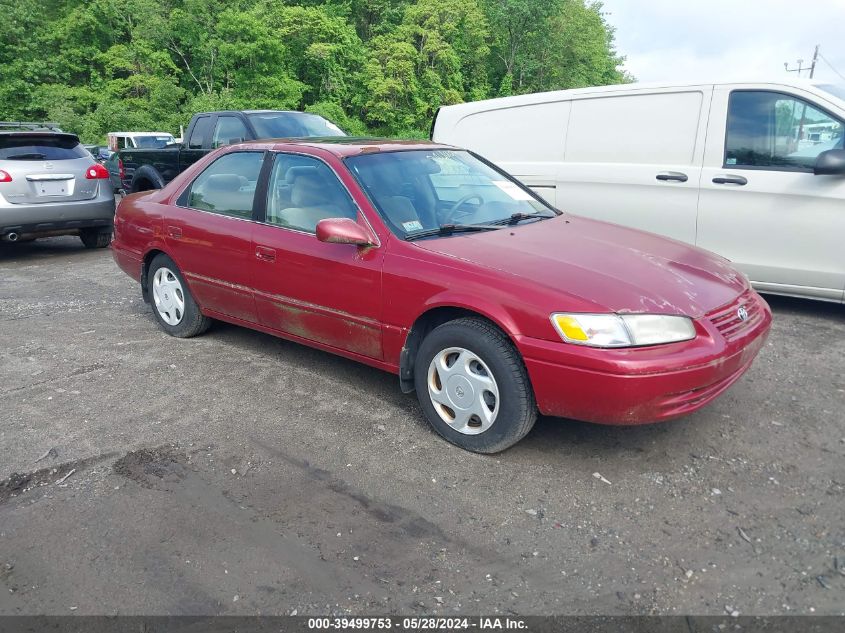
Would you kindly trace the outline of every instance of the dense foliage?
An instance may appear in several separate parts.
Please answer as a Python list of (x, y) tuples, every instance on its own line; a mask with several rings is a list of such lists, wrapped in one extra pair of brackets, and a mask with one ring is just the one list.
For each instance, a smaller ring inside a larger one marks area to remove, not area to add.
[(318, 111), (353, 133), (424, 135), (439, 105), (496, 96), (625, 81), (613, 45), (613, 32), (603, 20), (600, 3), (581, 0), (207, 0), (0, 0), (0, 120), (53, 120), (92, 143), (103, 139), (106, 132), (120, 129), (177, 131), (194, 112), (211, 109), (279, 108)]

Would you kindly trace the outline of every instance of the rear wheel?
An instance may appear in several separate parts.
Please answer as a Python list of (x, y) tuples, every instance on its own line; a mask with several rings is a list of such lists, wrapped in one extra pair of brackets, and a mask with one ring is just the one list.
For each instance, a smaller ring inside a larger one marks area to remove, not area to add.
[(504, 450), (521, 440), (532, 428), (537, 416), (537, 408), (528, 376), (520, 355), (511, 342), (494, 324), (479, 318), (462, 318), (442, 325), (431, 331), (422, 342), (415, 361), (415, 387), (422, 409), (433, 428), (447, 440), (467, 450), (482, 453), (494, 453)]
[(82, 229), (79, 236), (84, 246), (89, 249), (100, 248), (106, 248), (111, 242), (112, 233), (110, 229), (106, 230), (100, 229)]
[(209, 327), (212, 321), (201, 313), (175, 263), (167, 255), (159, 254), (151, 262), (147, 277), (148, 290), (154, 315), (159, 324), (168, 334), (180, 338), (188, 338), (204, 333)]

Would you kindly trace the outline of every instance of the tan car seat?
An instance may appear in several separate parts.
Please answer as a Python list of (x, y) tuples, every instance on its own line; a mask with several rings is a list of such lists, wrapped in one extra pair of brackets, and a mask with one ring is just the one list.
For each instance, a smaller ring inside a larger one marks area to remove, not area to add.
[(351, 203), (342, 191), (338, 190), (339, 186), (321, 175), (316, 167), (294, 167), (289, 169), (286, 179), (292, 184), (290, 192), (291, 206), (277, 211), (278, 224), (309, 232), (315, 232), (317, 223), (322, 219), (348, 217), (354, 219), (356, 215)]

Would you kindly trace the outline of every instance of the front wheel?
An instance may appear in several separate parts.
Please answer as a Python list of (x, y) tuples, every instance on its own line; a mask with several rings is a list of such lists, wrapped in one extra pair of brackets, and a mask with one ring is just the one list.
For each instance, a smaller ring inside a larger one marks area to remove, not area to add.
[(479, 318), (462, 318), (439, 326), (430, 332), (422, 342), (415, 361), (415, 387), (422, 409), (433, 428), (447, 440), (467, 450), (482, 453), (494, 453), (504, 450), (521, 440), (532, 428), (537, 416), (537, 408), (527, 372), (519, 354), (509, 339), (493, 324)]
[(148, 290), (154, 315), (160, 326), (170, 335), (180, 338), (187, 338), (199, 335), (209, 328), (211, 320), (202, 314), (175, 263), (167, 255), (159, 254), (151, 262), (147, 277)]

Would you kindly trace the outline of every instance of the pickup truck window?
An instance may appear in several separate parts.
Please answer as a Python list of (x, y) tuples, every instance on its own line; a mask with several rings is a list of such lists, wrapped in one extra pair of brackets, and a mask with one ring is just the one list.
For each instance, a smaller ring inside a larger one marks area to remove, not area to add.
[(197, 117), (189, 140), (188, 149), (203, 149), (206, 140), (210, 136), (211, 130), (211, 117), (206, 116), (204, 117)]
[(212, 144), (213, 148), (240, 142), (248, 138), (249, 135), (245, 125), (239, 118), (231, 116), (219, 116), (215, 128)]
[(137, 148), (147, 148), (160, 149), (166, 147), (166, 146), (175, 142), (173, 137), (168, 135), (169, 136), (141, 136), (135, 137), (134, 141)]
[(205, 169), (191, 184), (187, 200), (188, 207), (243, 219), (251, 219), (256, 188), (264, 156), (263, 152), (234, 152), (222, 156)]
[(337, 126), (319, 115), (297, 112), (263, 112), (248, 115), (251, 123), (254, 128), (258, 138), (324, 137), (345, 136), (346, 134)]
[(843, 133), (845, 129), (844, 123), (806, 101), (786, 94), (766, 91), (735, 91), (730, 95), (726, 144), (725, 167), (736, 168), (768, 168), (774, 170), (794, 170), (811, 171), (819, 154), (826, 150), (843, 148)]

